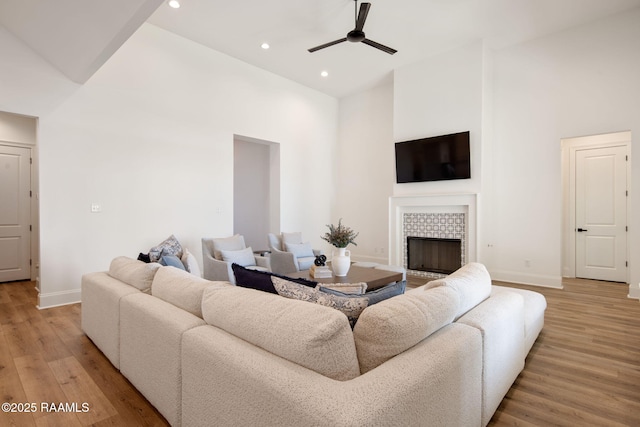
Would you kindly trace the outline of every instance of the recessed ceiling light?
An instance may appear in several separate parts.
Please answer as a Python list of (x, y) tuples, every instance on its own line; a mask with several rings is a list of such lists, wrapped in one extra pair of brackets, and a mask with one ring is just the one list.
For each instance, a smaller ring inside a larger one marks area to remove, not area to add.
[(178, 0), (170, 0), (168, 3), (170, 7), (176, 9), (180, 7), (180, 4)]
[(261, 47), (266, 50), (270, 48), (270, 45), (269, 44), (265, 42), (266, 43), (262, 43)]
[(323, 77), (326, 77), (330, 74), (326, 71), (323, 71), (319, 74)]

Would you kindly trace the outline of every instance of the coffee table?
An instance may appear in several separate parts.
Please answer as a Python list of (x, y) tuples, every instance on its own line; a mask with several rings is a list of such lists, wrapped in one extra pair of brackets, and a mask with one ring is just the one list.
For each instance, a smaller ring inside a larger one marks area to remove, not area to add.
[(361, 267), (352, 265), (349, 270), (348, 274), (344, 277), (340, 277), (333, 275), (329, 278), (314, 278), (310, 277), (309, 270), (305, 270), (286, 274), (286, 276), (294, 278), (302, 278), (315, 281), (321, 283), (358, 283), (363, 282), (367, 283), (367, 291), (378, 289), (390, 283), (402, 280), (403, 275), (399, 272), (385, 270), (365, 267)]

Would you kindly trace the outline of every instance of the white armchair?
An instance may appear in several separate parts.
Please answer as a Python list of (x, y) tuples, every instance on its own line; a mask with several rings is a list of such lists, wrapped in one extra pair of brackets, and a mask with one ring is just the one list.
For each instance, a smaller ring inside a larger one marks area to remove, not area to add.
[(231, 266), (233, 262), (247, 268), (262, 271), (269, 271), (269, 259), (261, 256), (256, 256), (253, 252), (251, 247), (246, 247), (243, 235), (235, 235), (227, 238), (202, 238), (203, 262), (203, 277), (208, 280), (214, 280), (228, 281), (235, 284), (235, 278)]
[(268, 236), (270, 253), (270, 263), (271, 271), (278, 274), (284, 274), (304, 270), (308, 270), (313, 264), (316, 256), (323, 254), (323, 250), (312, 249), (309, 243), (302, 241), (302, 237), (300, 232), (286, 233), (284, 232), (278, 235), (269, 232)]

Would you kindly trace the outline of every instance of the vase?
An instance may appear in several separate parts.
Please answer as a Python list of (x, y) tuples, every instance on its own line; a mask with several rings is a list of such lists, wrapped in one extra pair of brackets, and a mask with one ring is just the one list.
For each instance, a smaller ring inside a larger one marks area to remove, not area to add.
[(334, 249), (332, 256), (331, 264), (333, 272), (335, 276), (342, 277), (346, 276), (349, 270), (351, 262), (350, 259), (350, 251), (345, 248), (337, 248), (337, 253)]

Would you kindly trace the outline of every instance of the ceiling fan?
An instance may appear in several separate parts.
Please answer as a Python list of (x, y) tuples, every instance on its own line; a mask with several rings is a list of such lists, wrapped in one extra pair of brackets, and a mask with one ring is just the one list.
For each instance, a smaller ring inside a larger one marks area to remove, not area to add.
[(361, 42), (392, 55), (398, 51), (366, 38), (363, 28), (371, 5), (370, 3), (362, 3), (358, 14), (357, 0), (355, 0), (355, 28), (348, 33), (346, 37), (321, 45), (308, 49), (308, 51), (312, 53), (325, 48), (347, 41), (354, 42)]

